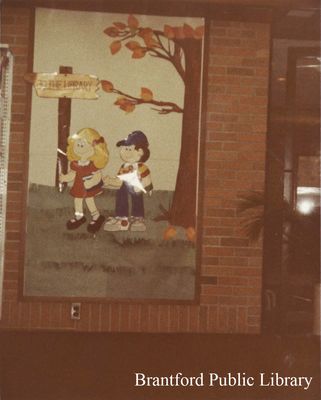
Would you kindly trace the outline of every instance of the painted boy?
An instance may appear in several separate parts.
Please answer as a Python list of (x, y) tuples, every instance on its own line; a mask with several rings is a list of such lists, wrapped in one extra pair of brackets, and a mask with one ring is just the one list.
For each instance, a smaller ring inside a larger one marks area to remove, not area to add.
[[(143, 193), (147, 193), (151, 195), (153, 187), (150, 172), (147, 166), (144, 164), (148, 159), (150, 155), (149, 144), (146, 135), (140, 131), (132, 131), (127, 138), (120, 141), (116, 144), (120, 149), (120, 157), (123, 162), (118, 173), (117, 177), (104, 177), (104, 186), (118, 188), (116, 196), (116, 207), (115, 212), (116, 216), (108, 219), (103, 228), (107, 231), (126, 231), (129, 229), (132, 231), (146, 231), (146, 226), (144, 220), (144, 206)], [(131, 218), (129, 218), (129, 198), (131, 198)]]

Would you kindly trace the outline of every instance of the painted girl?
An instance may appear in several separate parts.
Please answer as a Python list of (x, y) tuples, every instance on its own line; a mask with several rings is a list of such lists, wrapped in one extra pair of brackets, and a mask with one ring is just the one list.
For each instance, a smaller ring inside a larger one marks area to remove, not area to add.
[(105, 217), (99, 213), (95, 203), (95, 196), (101, 194), (103, 184), (101, 170), (107, 165), (109, 154), (107, 146), (104, 139), (98, 132), (91, 128), (85, 128), (68, 138), (67, 157), (70, 162), (70, 171), (66, 174), (61, 174), (59, 178), (60, 182), (74, 182), (70, 190), (70, 194), (74, 197), (75, 216), (66, 223), (67, 229), (72, 230), (77, 228), (87, 221), (84, 215), (83, 202), (85, 202), (91, 214), (91, 220), (87, 227), (87, 231), (91, 233), (96, 233), (100, 228), (105, 220)]

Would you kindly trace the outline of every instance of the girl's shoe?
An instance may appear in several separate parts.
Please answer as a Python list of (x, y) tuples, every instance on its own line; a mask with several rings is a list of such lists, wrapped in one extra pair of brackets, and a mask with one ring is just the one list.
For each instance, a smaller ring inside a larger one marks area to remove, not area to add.
[(105, 220), (105, 217), (102, 215), (98, 215), (100, 216), (96, 219), (98, 220), (93, 220), (89, 223), (87, 227), (87, 231), (90, 233), (95, 233), (99, 231), (101, 227)]
[(68, 221), (67, 220), (66, 226), (68, 230), (74, 230), (76, 229), (86, 222), (86, 218), (84, 216), (79, 219), (73, 218)]

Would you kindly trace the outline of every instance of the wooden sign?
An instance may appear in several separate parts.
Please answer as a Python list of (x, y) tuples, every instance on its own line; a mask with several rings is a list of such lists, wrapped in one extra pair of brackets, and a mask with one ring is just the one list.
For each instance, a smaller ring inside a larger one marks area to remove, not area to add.
[(98, 97), (96, 91), (98, 90), (99, 80), (96, 76), (91, 75), (77, 74), (40, 73), (30, 73), (25, 75), (25, 80), (33, 84), (39, 97), (54, 98), (90, 99), (97, 99)]

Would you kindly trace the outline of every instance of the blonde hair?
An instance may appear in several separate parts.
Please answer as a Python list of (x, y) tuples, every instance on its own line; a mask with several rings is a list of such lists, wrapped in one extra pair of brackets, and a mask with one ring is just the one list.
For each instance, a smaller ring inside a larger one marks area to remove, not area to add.
[(77, 134), (73, 135), (68, 138), (67, 157), (69, 161), (77, 161), (81, 158), (74, 153), (74, 142), (78, 139), (85, 139), (88, 143), (92, 145), (94, 149), (94, 154), (88, 160), (92, 161), (96, 168), (100, 169), (104, 168), (107, 164), (109, 159), (109, 153), (106, 142), (105, 142), (103, 137), (95, 130), (91, 128), (84, 128), (77, 132)]

